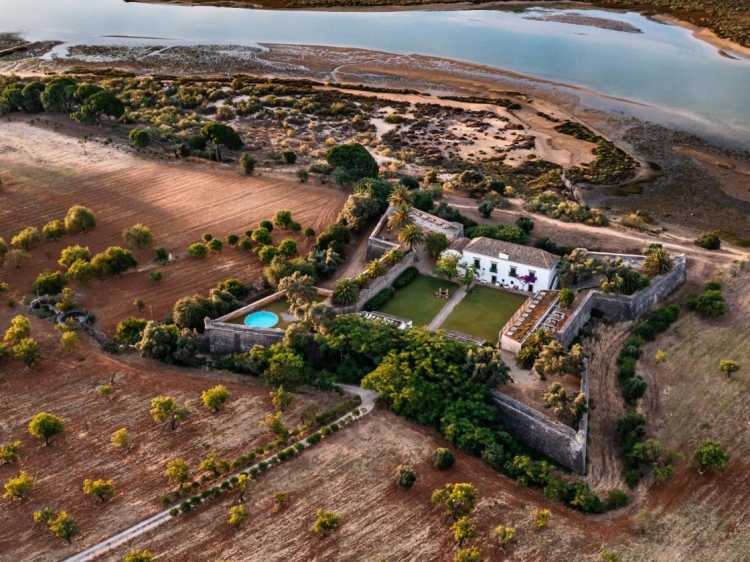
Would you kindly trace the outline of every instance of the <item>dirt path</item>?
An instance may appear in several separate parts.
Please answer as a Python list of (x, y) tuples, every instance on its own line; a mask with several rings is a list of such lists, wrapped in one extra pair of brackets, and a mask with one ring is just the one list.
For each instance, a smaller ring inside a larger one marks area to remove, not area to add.
[(615, 363), (621, 347), (630, 327), (631, 323), (619, 323), (612, 325), (598, 325), (592, 336), (583, 344), (589, 356), (589, 394), (594, 406), (590, 414), (587, 454), (588, 458), (588, 480), (591, 486), (601, 491), (617, 488), (626, 489), (621, 477), (622, 462), (615, 424), (617, 419), (624, 413), (623, 401), (618, 384)]
[(614, 225), (607, 227), (599, 227), (576, 223), (566, 223), (541, 215), (524, 212), (522, 200), (511, 200), (511, 208), (494, 210), (490, 219), (481, 218), (477, 211), (478, 201), (459, 195), (449, 194), (444, 197), (448, 204), (460, 210), (462, 214), (474, 220), (494, 224), (512, 224), (519, 215), (531, 216), (535, 225), (532, 235), (533, 240), (548, 236), (558, 244), (575, 247), (601, 248), (611, 251), (639, 250), (653, 243), (661, 243), (668, 251), (684, 253), (691, 259), (713, 264), (725, 264), (737, 259), (746, 257), (748, 252), (741, 249), (725, 245), (718, 251), (706, 250), (694, 245), (691, 238), (669, 233), (656, 234), (642, 233)]

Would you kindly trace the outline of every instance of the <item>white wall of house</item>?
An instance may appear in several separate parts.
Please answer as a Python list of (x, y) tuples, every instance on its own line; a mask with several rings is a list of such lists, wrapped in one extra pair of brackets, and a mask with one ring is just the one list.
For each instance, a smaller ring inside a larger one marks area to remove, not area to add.
[[(535, 292), (552, 289), (556, 279), (556, 268), (547, 269), (514, 262), (500, 257), (492, 257), (465, 250), (462, 252), (461, 263), (466, 267), (474, 267), (477, 273), (476, 279), (485, 283), (513, 288), (518, 290)], [(517, 278), (532, 275), (537, 279), (532, 283), (527, 283)]]

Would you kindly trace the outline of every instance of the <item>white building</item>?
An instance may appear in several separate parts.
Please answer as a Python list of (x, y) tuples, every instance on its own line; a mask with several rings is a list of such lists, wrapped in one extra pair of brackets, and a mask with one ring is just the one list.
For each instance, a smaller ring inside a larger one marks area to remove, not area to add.
[(532, 292), (553, 289), (557, 282), (556, 268), (561, 258), (542, 249), (481, 237), (476, 239), (460, 238), (454, 241), (447, 251), (461, 255), (460, 263), (465, 267), (472, 268), (476, 271), (476, 281), (497, 286)]

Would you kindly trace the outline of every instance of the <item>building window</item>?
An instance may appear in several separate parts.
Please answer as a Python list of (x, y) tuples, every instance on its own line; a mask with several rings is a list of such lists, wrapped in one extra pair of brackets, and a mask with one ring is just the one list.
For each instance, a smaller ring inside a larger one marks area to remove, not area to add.
[(497, 263), (495, 262), (491, 262), (490, 271), (492, 273), (496, 273), (498, 272), (497, 267)]
[(517, 271), (515, 266), (511, 266), (513, 267), (510, 267), (510, 274), (509, 274), (511, 278), (517, 277)]
[(474, 268), (479, 269), (480, 267), (480, 259), (476, 258), (474, 260)]
[(531, 270), (529, 270), (528, 277), (528, 282), (532, 284), (537, 280), (536, 273), (535, 271)]

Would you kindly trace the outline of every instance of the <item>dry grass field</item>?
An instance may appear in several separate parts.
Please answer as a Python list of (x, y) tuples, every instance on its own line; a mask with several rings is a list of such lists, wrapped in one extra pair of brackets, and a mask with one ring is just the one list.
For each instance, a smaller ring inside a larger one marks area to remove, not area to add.
[[(132, 302), (141, 297), (148, 307), (142, 314), (160, 320), (170, 311), (175, 301), (186, 294), (205, 293), (222, 280), (235, 276), (248, 284), (260, 275), (263, 265), (254, 254), (225, 245), (223, 252), (200, 261), (188, 257), (185, 249), (207, 232), (223, 240), (228, 233), (241, 235), (280, 209), (289, 209), (296, 221), (319, 232), (335, 219), (347, 196), (343, 191), (314, 184), (261, 176), (243, 175), (236, 164), (223, 166), (174, 161), (157, 161), (136, 156), (130, 149), (115, 148), (91, 141), (82, 148), (77, 141), (86, 133), (104, 140), (108, 135), (106, 128), (80, 127), (66, 118), (61, 132), (54, 132), (50, 126), (26, 123), (27, 119), (13, 115), (13, 122), (0, 125), (0, 178), (4, 183), (0, 196), (0, 235), (9, 243), (12, 236), (29, 225), (40, 229), (48, 220), (62, 219), (70, 206), (80, 204), (90, 207), (98, 219), (94, 231), (65, 237), (57, 242), (46, 242), (33, 249), (31, 262), (18, 270), (0, 270), (0, 281), (6, 281), (20, 294), (30, 293), (33, 279), (45, 268), (56, 270), (61, 249), (76, 244), (89, 247), (94, 254), (114, 245), (123, 245), (121, 230), (141, 221), (150, 228), (156, 243), (180, 258), (162, 268), (163, 280), (156, 286), (149, 281), (148, 272), (157, 267), (152, 249), (134, 250), (139, 267), (115, 278), (94, 282), (85, 290), (74, 285), (83, 305), (96, 313), (98, 326), (111, 334), (118, 321), (138, 312)], [(297, 241), (300, 254), (306, 254), (313, 242), (302, 234), (274, 230), (274, 244), (289, 236)]]
[[(190, 464), (193, 478), (200, 476), (197, 466), (212, 449), (231, 460), (273, 440), (273, 434), (258, 424), (272, 408), (268, 389), (254, 380), (165, 366), (133, 355), (118, 357), (104, 354), (88, 336), (81, 334), (81, 348), (64, 356), (56, 348), (59, 336), (49, 321), (32, 318), (32, 336), (40, 342), (46, 361), (27, 369), (20, 362), (6, 359), (0, 368), (4, 374), (0, 389), (0, 443), (21, 440), (20, 462), (0, 466), (0, 482), (4, 483), (23, 469), (35, 479), (35, 488), (28, 500), (20, 503), (0, 498), (0, 560), (59, 560), (161, 510), (161, 498), (176, 488), (163, 474), (169, 460), (180, 456)], [(82, 535), (69, 547), (32, 519), (32, 512), (47, 507), (68, 511), (80, 524)], [(151, 398), (168, 394), (180, 402), (190, 401), (191, 416), (173, 431), (164, 423), (156, 424), (149, 412)], [(27, 424), (38, 411), (55, 414), (65, 421), (65, 431), (48, 446), (27, 432)], [(298, 425), (301, 408), (314, 403), (322, 411), (340, 400), (333, 392), (297, 395), (283, 422), (289, 426)], [(83, 479), (114, 479), (118, 495), (104, 504), (82, 492)], [(215, 414), (201, 404), (201, 392), (223, 383), (231, 393), (225, 409)], [(133, 438), (133, 448), (125, 454), (109, 443), (113, 432), (125, 426)], [(97, 386), (107, 383), (111, 370), (116, 372), (112, 401), (98, 395)], [(13, 315), (21, 312), (20, 307), (10, 308), (0, 308), (0, 328), (4, 331)]]

